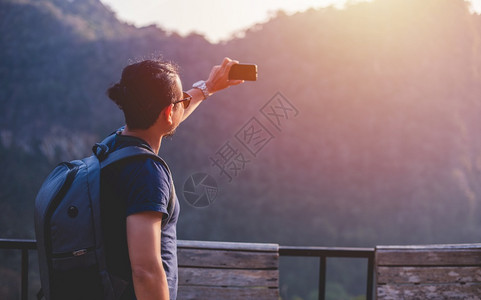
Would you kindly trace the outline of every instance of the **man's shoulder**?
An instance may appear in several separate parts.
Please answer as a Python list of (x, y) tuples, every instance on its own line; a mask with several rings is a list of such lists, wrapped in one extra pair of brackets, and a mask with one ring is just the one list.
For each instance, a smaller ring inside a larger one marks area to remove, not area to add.
[(138, 157), (134, 157), (127, 159), (127, 165), (131, 165), (132, 167), (136, 169), (140, 172), (147, 174), (153, 174), (157, 176), (163, 176), (170, 177), (170, 173), (166, 164), (163, 160), (155, 159), (154, 157), (146, 156), (140, 156)]
[(127, 158), (113, 164), (112, 168), (106, 167), (115, 172), (122, 173), (127, 176), (132, 178), (143, 177), (148, 177), (152, 176), (157, 177), (164, 177), (169, 179), (171, 175), (166, 164), (158, 159), (148, 156), (144, 155), (140, 155)]
[(113, 164), (123, 168), (136, 169), (145, 169), (152, 172), (157, 173), (165, 173), (165, 175), (169, 175), (169, 169), (165, 161), (154, 153), (152, 149), (147, 142), (139, 138), (131, 136), (127, 136), (116, 134), (115, 138), (111, 142), (108, 146), (110, 149), (110, 153), (129, 147), (138, 147), (146, 149), (152, 152), (152, 156), (142, 155), (130, 157)]

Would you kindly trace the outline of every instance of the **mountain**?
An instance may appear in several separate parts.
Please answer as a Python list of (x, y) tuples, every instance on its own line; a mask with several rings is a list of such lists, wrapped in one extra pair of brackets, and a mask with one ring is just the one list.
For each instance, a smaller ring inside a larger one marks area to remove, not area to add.
[[(207, 76), (211, 67), (226, 56), (259, 65), (259, 80), (226, 90), (207, 100), (178, 130), (176, 136), (163, 142), (161, 153), (172, 169), (183, 210), (178, 232), (181, 239), (274, 242), (286, 245), (371, 246), (383, 244), (467, 243), (480, 241), (481, 149), (478, 134), (480, 128), (481, 16), (471, 13), (463, 0), (378, 0), (348, 5), (346, 9), (325, 8), (289, 15), (279, 12), (269, 22), (251, 27), (244, 35), (221, 44), (210, 44), (199, 34), (182, 37), (153, 26), (139, 28), (120, 22), (112, 11), (97, 0), (73, 1), (49, 0), (0, 0), (0, 166), (0, 237), (33, 238), (32, 211), (36, 192), (50, 169), (58, 162), (88, 155), (93, 144), (123, 123), (121, 112), (105, 95), (105, 89), (119, 80), (121, 69), (131, 61), (160, 55), (179, 64), (184, 87)], [(206, 208), (191, 207), (183, 197), (184, 182), (194, 173), (209, 173), (218, 187), (215, 202)], [(214, 163), (229, 146), (245, 159), (230, 180)], [(346, 295), (361, 295), (363, 286), (356, 283), (361, 275), (343, 273), (346, 267), (334, 267), (332, 280), (347, 285)], [(297, 294), (306, 299), (313, 287), (307, 286), (309, 279), (298, 282), (295, 271), (288, 281), (296, 283), (282, 296), (289, 300)], [(245, 137), (256, 128), (262, 129), (264, 141), (253, 153), (246, 146)], [(309, 271), (313, 264), (299, 264)], [(0, 274), (11, 274), (5, 267)]]

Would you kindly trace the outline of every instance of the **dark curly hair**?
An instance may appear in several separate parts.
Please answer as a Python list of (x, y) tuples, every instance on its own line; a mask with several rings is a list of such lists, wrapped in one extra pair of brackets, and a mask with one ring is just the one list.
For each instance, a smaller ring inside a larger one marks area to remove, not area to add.
[(121, 79), (119, 83), (115, 84), (107, 90), (107, 96), (123, 110), (127, 126), (131, 129), (147, 129), (154, 124), (162, 110), (169, 105), (176, 99), (180, 98), (181, 96), (175, 87), (176, 79), (178, 76), (178, 67), (173, 63), (160, 60), (146, 60), (129, 65), (123, 69)]

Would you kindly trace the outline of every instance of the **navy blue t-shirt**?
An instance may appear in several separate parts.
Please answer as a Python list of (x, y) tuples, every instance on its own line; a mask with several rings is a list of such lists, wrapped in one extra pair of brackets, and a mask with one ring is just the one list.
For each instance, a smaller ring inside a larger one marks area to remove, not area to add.
[[(173, 213), (168, 223), (162, 228), (161, 239), (161, 255), (169, 287), (170, 299), (176, 299), (177, 289), (177, 256), (176, 225), (180, 209), (178, 200), (175, 194), (175, 189), (171, 184), (169, 173), (163, 164), (148, 157), (134, 157), (120, 161), (108, 166), (101, 171), (101, 216), (103, 229), (108, 270), (111, 274), (128, 282), (128, 286), (121, 299), (136, 300), (133, 287), (132, 273), (128, 251), (126, 231), (126, 216), (145, 211), (155, 211), (163, 213), (164, 219), (169, 217), (167, 209), (172, 190), (176, 202)], [(145, 141), (134, 137), (117, 134), (112, 144), (108, 145), (112, 152), (127, 146), (141, 146), (151, 148)]]

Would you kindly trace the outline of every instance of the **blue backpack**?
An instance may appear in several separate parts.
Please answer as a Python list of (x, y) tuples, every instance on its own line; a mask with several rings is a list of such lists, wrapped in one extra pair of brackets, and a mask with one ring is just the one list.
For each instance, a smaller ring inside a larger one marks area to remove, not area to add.
[[(48, 300), (58, 300), (75, 299), (104, 300), (119, 299), (126, 286), (126, 282), (109, 274), (107, 269), (102, 234), (100, 210), (100, 173), (101, 169), (111, 164), (130, 157), (146, 156), (163, 164), (168, 171), (171, 183), (171, 195), (168, 206), (169, 216), (171, 216), (175, 205), (172, 178), (169, 168), (163, 160), (149, 149), (136, 146), (130, 146), (109, 153), (108, 143), (116, 137), (114, 133), (101, 143), (96, 144), (93, 148), (94, 155), (83, 159), (60, 163), (49, 175), (39, 190), (35, 202), (35, 226), (41, 283), (42, 288), (37, 295), (38, 300), (44, 297)], [(165, 219), (162, 225), (167, 224), (169, 220)]]

